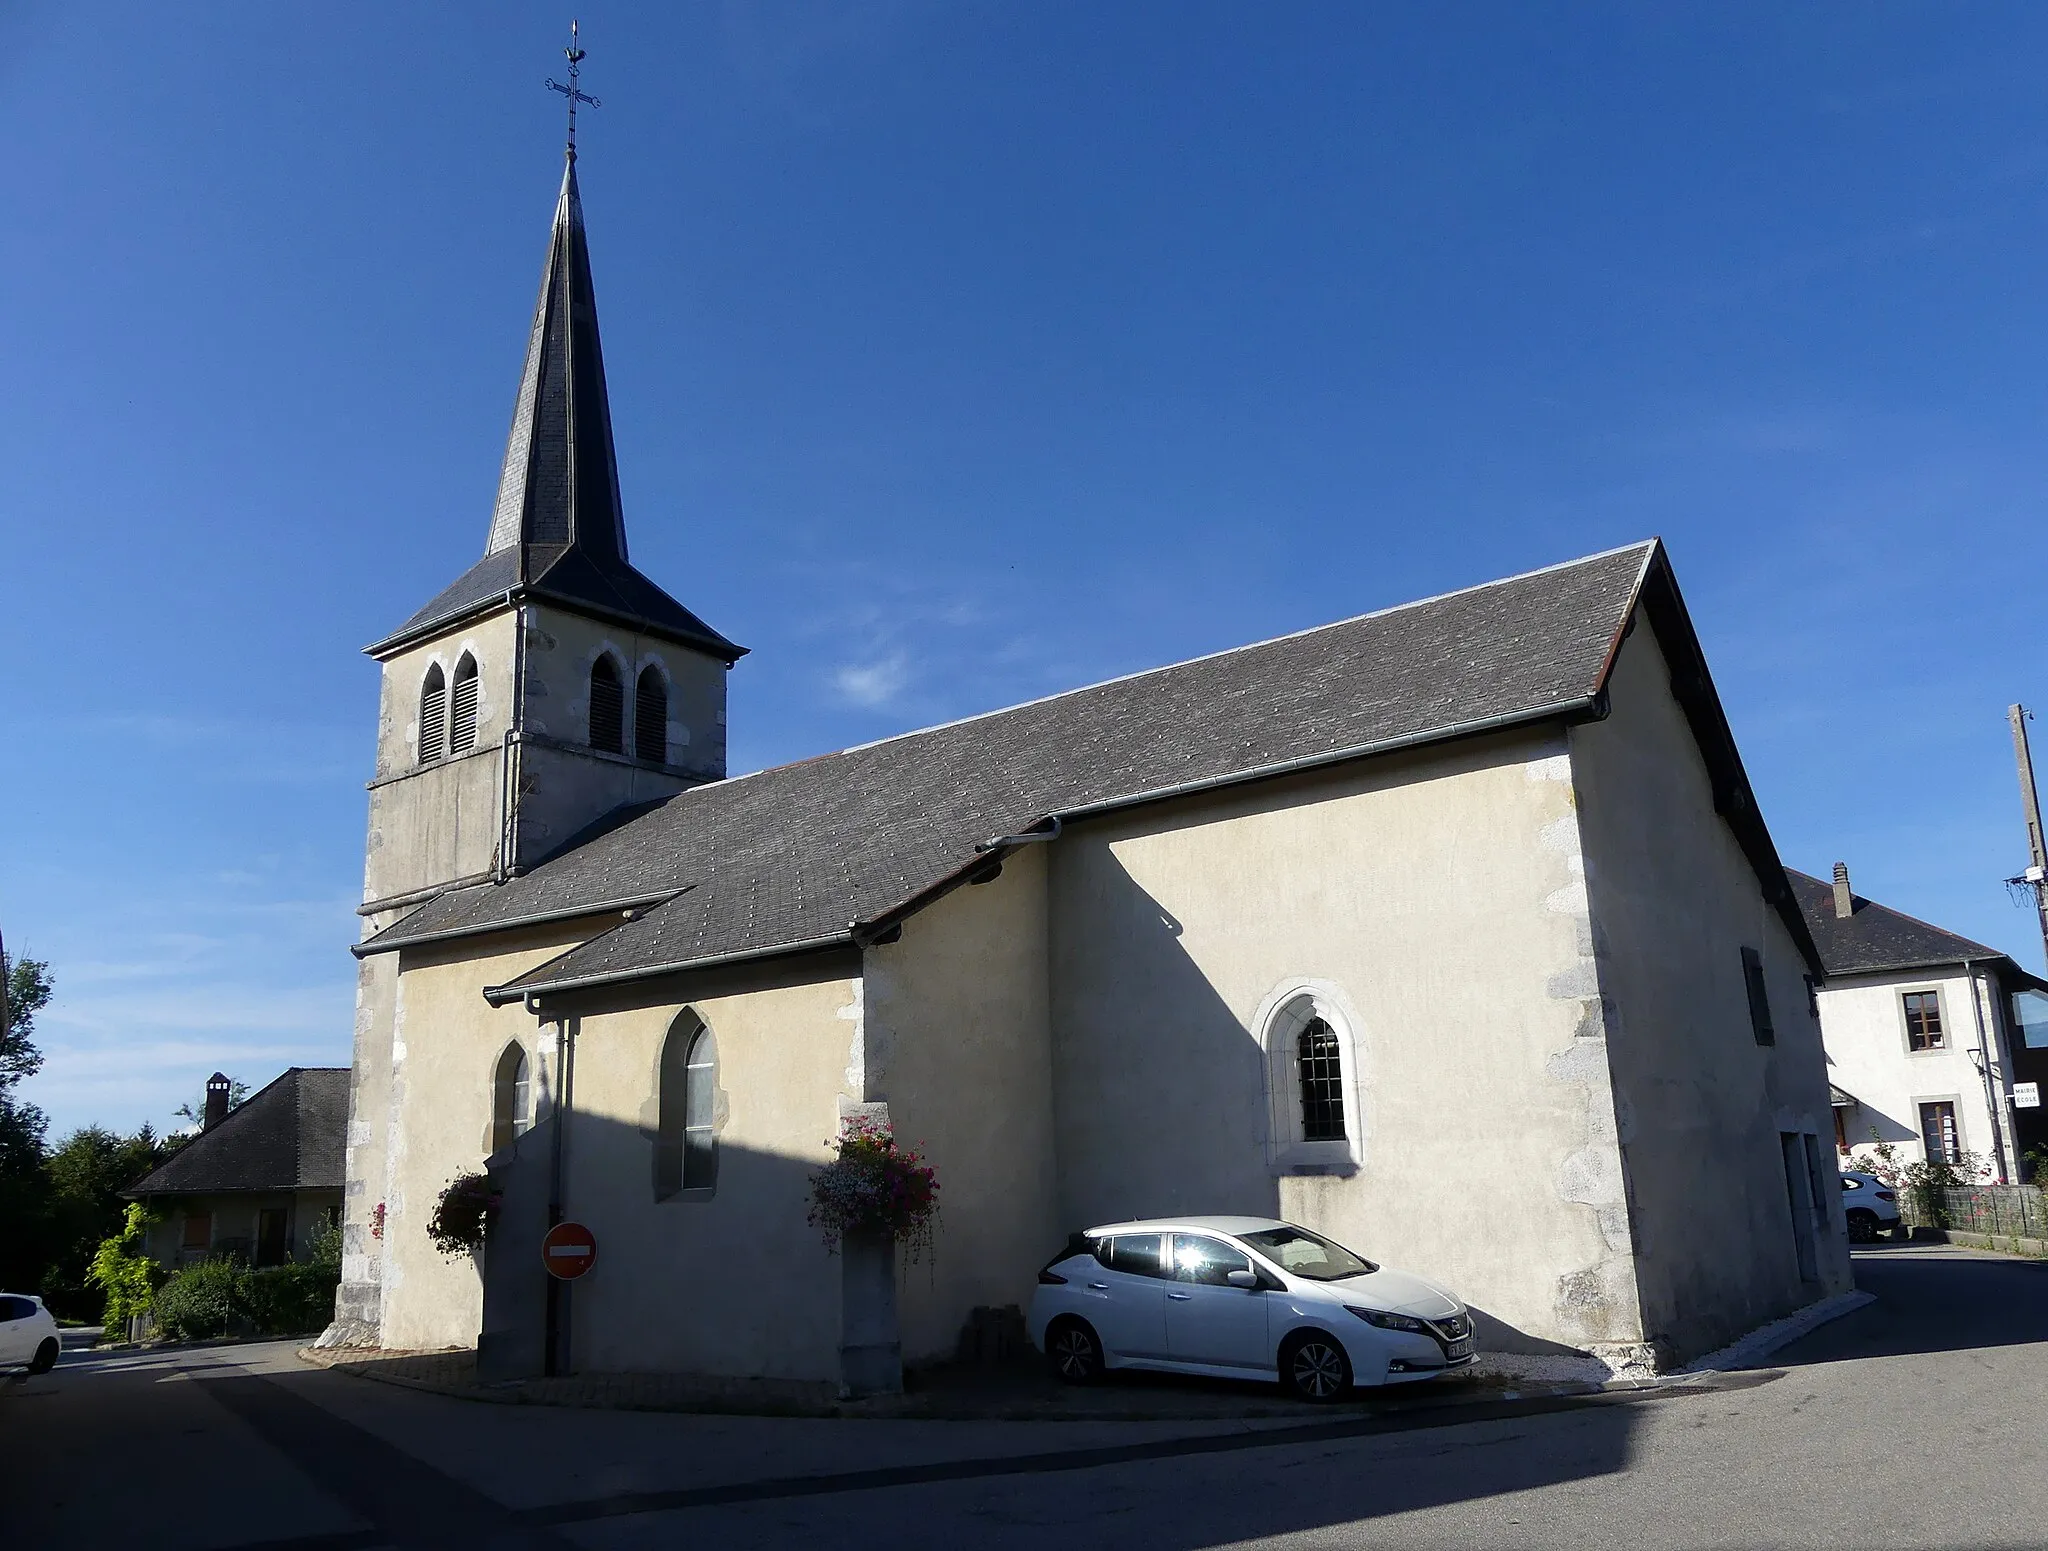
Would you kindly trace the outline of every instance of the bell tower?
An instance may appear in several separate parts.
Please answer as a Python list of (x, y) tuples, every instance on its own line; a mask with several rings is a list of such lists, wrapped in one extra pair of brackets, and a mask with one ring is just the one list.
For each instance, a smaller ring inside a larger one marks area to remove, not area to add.
[(483, 557), (388, 636), (366, 649), (384, 674), (362, 909), (372, 916), (405, 909), (447, 889), (505, 881), (619, 807), (658, 798), (725, 774), (725, 673), (742, 651), (634, 568), (628, 550), (574, 149), (565, 167)]

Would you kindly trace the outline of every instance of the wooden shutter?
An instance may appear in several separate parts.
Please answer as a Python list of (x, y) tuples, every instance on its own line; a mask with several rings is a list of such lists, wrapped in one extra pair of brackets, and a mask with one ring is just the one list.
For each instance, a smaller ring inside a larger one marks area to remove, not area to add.
[(639, 760), (667, 764), (667, 724), (668, 706), (667, 687), (658, 670), (650, 666), (642, 671), (637, 682), (635, 722), (635, 752)]
[(478, 695), (478, 673), (476, 663), (466, 655), (457, 668), (450, 704), (449, 733), (449, 751), (453, 754), (465, 753), (474, 746), (476, 739)]
[(1775, 1037), (1763, 968), (1759, 951), (1746, 945), (1740, 949), (1754, 1038), (1759, 1045), (1774, 1045)]
[(591, 669), (589, 704), (589, 742), (591, 747), (608, 752), (623, 753), (623, 690), (616, 667), (609, 657), (600, 657)]

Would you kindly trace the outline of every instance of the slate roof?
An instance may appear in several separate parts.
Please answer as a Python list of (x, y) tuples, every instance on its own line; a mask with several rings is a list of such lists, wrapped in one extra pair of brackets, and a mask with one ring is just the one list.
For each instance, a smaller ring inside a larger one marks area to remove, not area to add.
[(346, 1068), (291, 1068), (190, 1142), (124, 1194), (134, 1197), (343, 1188), (350, 1071)]
[[(356, 948), (359, 954), (630, 904), (649, 909), (515, 982), (496, 996), (593, 978), (620, 978), (799, 948), (867, 940), (921, 902), (987, 864), (976, 843), (1063, 817), (1482, 730), (1563, 716), (1595, 714), (1623, 631), (1646, 584), (1659, 583), (1666, 629), (1690, 634), (1660, 543), (1651, 542), (689, 791), (637, 812), (613, 817), (523, 877), (445, 894)], [(1753, 803), (1733, 802), (1731, 820), (1798, 940), (1805, 936)], [(1724, 722), (1700, 732), (1722, 787), (1747, 794)], [(1667, 643), (1666, 652), (1702, 687), (1705, 669)]]
[(379, 656), (504, 600), (509, 593), (547, 599), (700, 647), (729, 662), (744, 654), (629, 563), (583, 213), (572, 156), (565, 169), (484, 557), (369, 652)]
[(1993, 964), (2039, 989), (2048, 987), (2001, 951), (1894, 910), (1851, 892), (1852, 914), (1846, 921), (1836, 916), (1832, 884), (1787, 867), (1786, 873), (1830, 977), (1954, 966), (1966, 962)]

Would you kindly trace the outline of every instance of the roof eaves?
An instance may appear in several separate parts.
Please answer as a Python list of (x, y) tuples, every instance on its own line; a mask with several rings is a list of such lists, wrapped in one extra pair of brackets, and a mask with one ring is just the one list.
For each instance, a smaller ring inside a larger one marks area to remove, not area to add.
[(561, 907), (506, 919), (455, 925), (408, 937), (398, 935), (405, 924), (401, 921), (366, 941), (351, 945), (350, 952), (359, 959), (383, 953), (459, 939), (556, 923), (588, 916), (653, 907), (667, 902), (688, 891), (691, 885), (585, 904)]
[(483, 987), (486, 1002), (497, 1008), (522, 999), (530, 1003), (539, 996), (591, 989), (661, 976), (789, 956), (831, 948), (857, 945), (852, 928), (793, 942), (686, 959), (538, 982), (532, 979), (568, 957), (567, 953), (504, 985)]

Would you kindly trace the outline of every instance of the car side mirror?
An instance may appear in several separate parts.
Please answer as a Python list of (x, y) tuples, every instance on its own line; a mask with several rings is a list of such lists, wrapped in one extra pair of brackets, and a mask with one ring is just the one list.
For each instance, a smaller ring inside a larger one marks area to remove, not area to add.
[(1227, 1285), (1244, 1290), (1255, 1290), (1259, 1285), (1260, 1280), (1255, 1272), (1246, 1269), (1230, 1270), (1226, 1275)]

